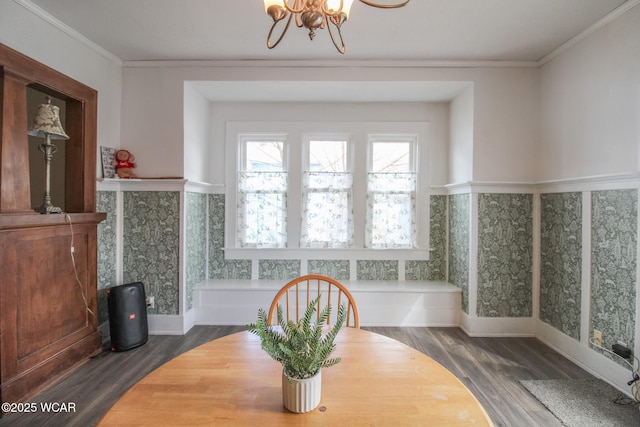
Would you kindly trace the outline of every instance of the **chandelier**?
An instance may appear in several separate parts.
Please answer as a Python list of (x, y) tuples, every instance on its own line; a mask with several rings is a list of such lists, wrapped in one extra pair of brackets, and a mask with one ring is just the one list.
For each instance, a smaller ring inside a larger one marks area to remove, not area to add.
[[(348, 19), (351, 6), (354, 0), (264, 0), (265, 11), (274, 21), (267, 38), (267, 47), (271, 49), (277, 46), (283, 38), (294, 18), (297, 27), (304, 27), (309, 29), (309, 36), (312, 41), (316, 35), (315, 30), (327, 28), (334, 46), (343, 55), (345, 51), (345, 46), (341, 31), (341, 26)], [(385, 9), (404, 7), (410, 0), (405, 0), (395, 4), (380, 4), (367, 0), (359, 0), (360, 2), (373, 7)], [(273, 43), (272, 40), (277, 24), (287, 18), (283, 31)], [(337, 32), (337, 36), (332, 28), (333, 26)]]

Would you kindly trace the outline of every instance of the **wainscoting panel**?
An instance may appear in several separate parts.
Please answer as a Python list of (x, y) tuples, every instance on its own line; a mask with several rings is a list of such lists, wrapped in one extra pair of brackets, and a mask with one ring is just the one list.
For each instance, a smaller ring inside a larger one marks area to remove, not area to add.
[(186, 205), (185, 262), (185, 305), (187, 311), (193, 309), (193, 287), (206, 279), (207, 257), (207, 195), (202, 193), (186, 192)]
[(592, 261), (591, 308), (591, 329), (597, 329), (603, 332), (604, 347), (609, 348), (617, 342), (623, 342), (633, 350), (635, 343), (637, 266), (638, 189), (633, 189), (597, 191), (592, 193), (592, 232), (591, 257)]
[(553, 193), (541, 195), (541, 232), (540, 319), (576, 340), (580, 340), (581, 318), (582, 266), (582, 193), (577, 192)]
[(147, 285), (147, 294), (155, 297), (155, 308), (149, 308), (149, 314), (179, 315), (179, 269), (180, 233), (180, 193), (172, 191), (125, 191), (123, 197), (123, 268), (123, 283), (142, 281)]
[(98, 225), (98, 261), (97, 265), (98, 283), (97, 287), (98, 307), (98, 325), (108, 321), (107, 296), (106, 289), (117, 285), (118, 276), (117, 273), (118, 215), (117, 202), (117, 192), (113, 191), (98, 191), (96, 199), (96, 208), (97, 212), (103, 212), (107, 214), (106, 220)]
[(480, 194), (478, 200), (479, 211), (478, 218), (478, 317), (532, 317), (532, 225), (532, 194)]
[(449, 282), (456, 286), (462, 290), (462, 312), (469, 314), (469, 257), (470, 235), (470, 194), (457, 194), (449, 196)]

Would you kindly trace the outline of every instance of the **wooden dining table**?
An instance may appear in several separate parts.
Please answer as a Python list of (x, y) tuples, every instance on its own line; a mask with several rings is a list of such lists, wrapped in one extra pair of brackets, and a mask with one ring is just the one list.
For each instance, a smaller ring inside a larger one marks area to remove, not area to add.
[(492, 422), (478, 401), (462, 382), (440, 364), (424, 354), (396, 340), (360, 329), (344, 328), (337, 335), (334, 355), (342, 358), (341, 363), (322, 371), (322, 396), (319, 406), (311, 412), (300, 414), (291, 413), (283, 407), (281, 388), (281, 365), (261, 350), (259, 338), (245, 331), (223, 337), (197, 347), (166, 363), (139, 381), (112, 406), (100, 421), (99, 426), (235, 426), (467, 426), (492, 426)]

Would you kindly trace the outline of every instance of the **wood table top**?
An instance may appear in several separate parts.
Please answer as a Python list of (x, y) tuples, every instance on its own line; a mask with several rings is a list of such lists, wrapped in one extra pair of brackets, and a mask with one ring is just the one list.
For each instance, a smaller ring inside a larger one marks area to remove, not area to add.
[(493, 426), (488, 415), (470, 391), (448, 370), (421, 352), (390, 338), (360, 329), (343, 328), (336, 337), (336, 349), (332, 355), (341, 357), (343, 362), (322, 371), (322, 396), (319, 407), (307, 414), (293, 414), (283, 407), (281, 388), (281, 365), (261, 350), (259, 337), (246, 332), (241, 332), (211, 341), (177, 357), (149, 374), (124, 394), (104, 416), (98, 426), (214, 425), (219, 426), (388, 426)]

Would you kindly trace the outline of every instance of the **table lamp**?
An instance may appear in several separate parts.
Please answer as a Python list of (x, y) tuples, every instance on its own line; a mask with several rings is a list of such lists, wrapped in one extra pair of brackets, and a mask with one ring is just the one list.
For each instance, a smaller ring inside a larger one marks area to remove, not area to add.
[(45, 163), (45, 192), (41, 206), (34, 210), (42, 214), (61, 213), (62, 209), (52, 205), (51, 200), (50, 188), (51, 184), (51, 162), (53, 155), (58, 149), (50, 140), (66, 140), (70, 138), (64, 131), (60, 122), (59, 113), (59, 107), (51, 104), (51, 98), (47, 96), (47, 103), (39, 105), (32, 127), (28, 132), (29, 135), (38, 137), (45, 138), (45, 143), (39, 145), (38, 148), (44, 155)]

